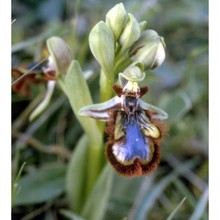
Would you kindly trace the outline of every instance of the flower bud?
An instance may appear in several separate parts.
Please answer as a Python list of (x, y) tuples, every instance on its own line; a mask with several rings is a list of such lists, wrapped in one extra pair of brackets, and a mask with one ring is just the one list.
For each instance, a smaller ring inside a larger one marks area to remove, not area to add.
[(123, 3), (120, 3), (116, 5), (111, 9), (110, 9), (106, 15), (106, 23), (110, 29), (113, 33), (114, 35), (115, 41), (117, 41), (126, 23), (127, 19), (127, 14), (124, 7)]
[(71, 62), (72, 58), (72, 56), (69, 48), (63, 39), (59, 37), (54, 36), (50, 38), (46, 42), (49, 55), (47, 66), (43, 69), (46, 75), (47, 75), (49, 79), (55, 79), (61, 74), (65, 73), (67, 70)]
[(161, 65), (165, 59), (165, 43), (162, 37), (161, 37), (153, 30), (147, 30), (142, 33), (140, 38), (134, 43), (129, 52), (129, 55), (131, 59), (134, 63), (139, 62), (143, 64), (146, 69), (153, 69)]
[(91, 51), (93, 55), (99, 63), (104, 71), (106, 78), (112, 80), (114, 76), (113, 74), (114, 64), (114, 45), (115, 47), (114, 40), (114, 36), (107, 25), (102, 21), (100, 21), (91, 31), (89, 37), (89, 43)]
[(119, 39), (119, 42), (122, 47), (122, 49), (123, 51), (131, 46), (134, 42), (138, 40), (141, 34), (141, 30), (140, 26), (138, 22), (132, 14), (128, 14), (129, 18), (129, 19)]

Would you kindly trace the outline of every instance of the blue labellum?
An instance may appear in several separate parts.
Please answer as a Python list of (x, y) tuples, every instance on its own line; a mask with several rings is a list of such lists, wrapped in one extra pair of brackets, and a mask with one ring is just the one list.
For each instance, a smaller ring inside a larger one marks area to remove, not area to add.
[(121, 140), (116, 142), (113, 146), (113, 153), (118, 161), (124, 164), (131, 164), (137, 157), (142, 163), (146, 163), (151, 159), (153, 151), (153, 147), (150, 143), (148, 138), (144, 136), (144, 135), (141, 130), (140, 126), (135, 118), (131, 117), (128, 117), (126, 122), (124, 124), (125, 133), (125, 137)]

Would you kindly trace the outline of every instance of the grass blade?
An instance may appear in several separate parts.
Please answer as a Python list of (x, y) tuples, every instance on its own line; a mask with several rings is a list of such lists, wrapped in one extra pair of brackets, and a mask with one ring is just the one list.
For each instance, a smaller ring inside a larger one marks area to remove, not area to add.
[(186, 197), (184, 197), (181, 201), (172, 212), (167, 219), (168, 220), (172, 220), (175, 215), (180, 208), (182, 206), (186, 199)]

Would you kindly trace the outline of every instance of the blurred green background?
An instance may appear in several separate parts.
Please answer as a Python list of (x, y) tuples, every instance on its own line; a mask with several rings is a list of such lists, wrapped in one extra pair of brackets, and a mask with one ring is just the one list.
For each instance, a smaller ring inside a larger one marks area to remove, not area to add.
[[(155, 29), (159, 35), (164, 37), (167, 46), (166, 51), (167, 56), (163, 65), (151, 72), (147, 72), (147, 77), (142, 84), (149, 86), (149, 93), (143, 97), (144, 100), (167, 111), (169, 115), (167, 122), (168, 131), (161, 146), (161, 162), (158, 170), (148, 176), (130, 179), (125, 178), (115, 174), (114, 181), (104, 220), (118, 220), (126, 217), (130, 220), (134, 219), (163, 220), (168, 218), (172, 219), (185, 220), (208, 219), (208, 1), (202, 0), (181, 0), (177, 1), (165, 0), (123, 1), (127, 11), (132, 13), (139, 21), (147, 20), (149, 29)], [(57, 86), (50, 105), (42, 115), (33, 122), (28, 122), (28, 115), (45, 94), (45, 84), (37, 84), (32, 86), (32, 93), (27, 98), (12, 92), (12, 177), (15, 178), (23, 163), (26, 162), (20, 178), (20, 189), (12, 209), (12, 219), (16, 220), (41, 219), (72, 219), (61, 213), (62, 209), (68, 210), (68, 204), (65, 191), (65, 179), (66, 169), (72, 151), (83, 132), (73, 113), (66, 97)], [(55, 35), (64, 38), (73, 53), (74, 59), (78, 60), (84, 71), (92, 69), (96, 74), (89, 79), (88, 83), (94, 102), (98, 102), (98, 75), (99, 67), (89, 50), (88, 41), (88, 35), (93, 26), (99, 21), (105, 19), (105, 13), (119, 1), (86, 0), (82, 1), (60, 0), (12, 0), (12, 19), (16, 19), (12, 26), (12, 67), (29, 64), (39, 56), (43, 44), (47, 38)], [(180, 206), (174, 217), (170, 215), (176, 208)]]

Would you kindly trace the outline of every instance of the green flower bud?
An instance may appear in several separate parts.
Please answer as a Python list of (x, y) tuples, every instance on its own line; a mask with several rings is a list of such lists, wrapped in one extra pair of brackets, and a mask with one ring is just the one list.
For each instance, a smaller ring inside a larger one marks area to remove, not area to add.
[(113, 34), (108, 27), (103, 21), (100, 21), (91, 31), (89, 37), (89, 43), (91, 51), (94, 56), (101, 66), (107, 78), (107, 79), (112, 80), (114, 76), (113, 72), (114, 66), (114, 36)]
[(110, 9), (106, 15), (106, 23), (110, 29), (113, 33), (115, 38), (115, 41), (117, 41), (126, 23), (127, 19), (127, 14), (124, 7), (123, 3), (120, 3), (116, 5), (111, 9)]
[(130, 47), (134, 42), (138, 40), (141, 34), (141, 30), (140, 26), (138, 22), (132, 14), (128, 14), (129, 18), (129, 19), (119, 39), (119, 42), (122, 47), (122, 51), (123, 51)]
[(54, 36), (50, 38), (49, 38), (46, 43), (49, 54), (48, 62), (46, 67), (43, 69), (46, 75), (48, 75), (48, 78), (52, 79), (56, 79), (59, 75), (65, 73), (67, 70), (71, 62), (72, 58), (72, 56), (69, 48), (63, 39), (59, 37)]
[(161, 37), (153, 30), (147, 30), (142, 33), (140, 38), (134, 43), (129, 52), (129, 55), (131, 59), (134, 63), (139, 62), (143, 64), (146, 69), (153, 69), (161, 65), (165, 59), (165, 43), (162, 37)]

